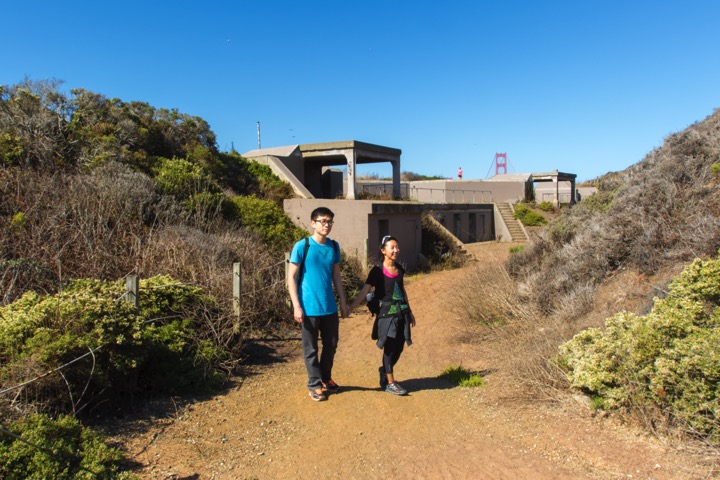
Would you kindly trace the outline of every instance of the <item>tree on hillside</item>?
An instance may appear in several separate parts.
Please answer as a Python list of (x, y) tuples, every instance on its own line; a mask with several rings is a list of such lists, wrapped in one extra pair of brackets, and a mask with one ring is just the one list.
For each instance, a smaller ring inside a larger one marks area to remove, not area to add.
[(174, 109), (156, 109), (143, 102), (124, 102), (118, 99), (109, 99), (99, 94), (82, 89), (74, 89), (69, 97), (59, 91), (60, 81), (33, 81), (26, 79), (22, 84), (0, 88), (0, 130), (2, 137), (0, 154), (4, 164), (50, 169), (75, 167), (87, 170), (114, 160), (146, 172), (150, 170), (155, 158), (188, 158), (201, 164), (210, 171), (219, 169), (220, 160), (215, 137), (207, 122), (201, 118), (181, 113)]
[[(36, 168), (53, 168), (66, 165), (72, 156), (73, 141), (70, 141), (71, 131), (69, 121), (73, 111), (73, 105), (65, 96), (58, 92), (59, 81), (54, 80), (34, 82), (26, 79), (23, 83), (10, 87), (0, 86), (0, 132), (3, 136), (3, 141), (0, 145), (0, 154), (3, 164), (13, 163)], [(10, 151), (10, 146), (16, 150)]]

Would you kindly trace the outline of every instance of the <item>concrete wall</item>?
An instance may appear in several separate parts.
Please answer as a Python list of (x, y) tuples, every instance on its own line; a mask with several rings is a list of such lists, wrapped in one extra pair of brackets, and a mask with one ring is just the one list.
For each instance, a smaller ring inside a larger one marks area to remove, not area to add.
[(335, 223), (329, 237), (338, 241), (343, 251), (350, 256), (356, 256), (365, 266), (379, 262), (378, 253), (380, 240), (384, 234), (395, 235), (401, 248), (400, 261), (409, 268), (417, 267), (422, 260), (421, 251), (422, 240), (421, 231), (421, 219), (422, 209), (420, 205), (408, 202), (381, 202), (368, 200), (288, 199), (284, 201), (284, 208), (290, 219), (298, 226), (305, 229), (310, 233), (310, 214), (316, 207), (325, 206), (335, 213)]
[(391, 235), (397, 239), (400, 247), (400, 263), (411, 268), (419, 265), (421, 261), (422, 233), (421, 213), (396, 213), (382, 212), (371, 214), (368, 219), (368, 234), (367, 239), (368, 251), (367, 264), (378, 264), (382, 262), (382, 257), (380, 251), (380, 242), (385, 235)]
[[(553, 202), (555, 195), (555, 183), (539, 183), (535, 185), (535, 201), (538, 202), (546, 201)], [(558, 189), (559, 199), (560, 203), (570, 203), (570, 199), (571, 191), (570, 182), (560, 182)], [(597, 188), (593, 187), (576, 187), (577, 192), (580, 193), (581, 199), (593, 194), (597, 192)]]
[(320, 199), (286, 199), (284, 203), (284, 208), (290, 219), (298, 226), (311, 233), (310, 224), (310, 213), (317, 207), (324, 206), (335, 212), (335, 223), (330, 235), (332, 239), (337, 240), (345, 253), (358, 258), (364, 266), (380, 263), (379, 245), (383, 236), (388, 234), (397, 238), (401, 249), (399, 261), (408, 268), (415, 268), (424, 262), (422, 254), (422, 212), (429, 212), (463, 243), (494, 240), (496, 236), (494, 208), (492, 204), (438, 204), (430, 205), (413, 202), (387, 202), (370, 200)]
[(474, 204), (454, 205), (447, 204), (440, 209), (434, 208), (433, 213), (434, 218), (463, 243), (470, 243), (493, 240), (495, 239), (495, 216), (494, 209), (492, 204), (482, 204), (478, 205)]
[(410, 198), (419, 202), (432, 203), (479, 203), (502, 202), (517, 202), (525, 199), (528, 184), (524, 182), (510, 181), (505, 182), (499, 181), (465, 180), (461, 181), (447, 180), (432, 180), (428, 181), (416, 181), (410, 182)]

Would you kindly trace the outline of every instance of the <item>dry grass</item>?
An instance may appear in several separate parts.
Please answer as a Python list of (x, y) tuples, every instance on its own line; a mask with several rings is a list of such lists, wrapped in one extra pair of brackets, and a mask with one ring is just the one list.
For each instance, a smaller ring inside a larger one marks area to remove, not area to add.
[[(605, 319), (624, 309), (643, 315), (652, 305), (652, 296), (663, 296), (666, 283), (680, 267), (698, 257), (715, 257), (720, 246), (720, 177), (712, 171), (720, 156), (720, 110), (681, 133), (668, 137), (663, 147), (652, 152), (641, 162), (624, 171), (596, 180), (600, 192), (571, 209), (566, 209), (545, 228), (538, 230), (524, 250), (511, 255), (507, 263), (480, 266), (471, 271), (460, 294), (462, 307), (467, 316), (483, 325), (489, 340), (498, 345), (501, 365), (533, 396), (548, 398), (562, 398), (569, 392), (569, 383), (553, 361), (560, 345), (588, 326), (602, 326)], [(638, 405), (618, 413), (628, 421), (639, 423), (665, 441), (674, 442), (696, 437), (684, 426), (671, 422), (651, 406)], [(709, 452), (716, 457), (717, 450)]]
[[(560, 313), (571, 318), (584, 313), (594, 296), (593, 291), (616, 273), (631, 268), (649, 276), (669, 265), (714, 255), (720, 245), (720, 180), (711, 168), (720, 156), (720, 110), (703, 121), (667, 138), (663, 147), (652, 152), (642, 161), (622, 172), (610, 174), (597, 180), (599, 193), (587, 198), (574, 208), (565, 210), (544, 229), (538, 231), (525, 250), (511, 258), (508, 267), (513, 277), (519, 281), (522, 292), (546, 314)], [(582, 305), (574, 305), (577, 299)]]
[[(48, 174), (30, 169), (0, 169), (0, 217), (5, 223), (16, 217), (24, 221), (3, 225), (0, 245), (3, 255), (0, 259), (0, 299), (2, 304), (9, 304), (29, 289), (50, 294), (61, 290), (65, 281), (72, 278), (94, 278), (115, 280), (134, 272), (144, 278), (160, 274), (170, 275), (180, 281), (201, 286), (217, 299), (223, 307), (220, 315), (205, 320), (217, 346), (224, 347), (238, 342), (238, 326), (247, 331), (266, 328), (268, 324), (286, 316), (284, 272), (284, 259), (272, 256), (256, 236), (223, 220), (218, 213), (204, 215), (204, 219), (194, 218), (170, 198), (157, 193), (153, 179), (117, 164), (97, 169), (90, 175), (56, 172)], [(241, 263), (243, 291), (239, 319), (232, 312), (232, 270), (234, 261)]]
[(457, 292), (459, 309), (463, 315), (481, 326), (487, 341), (493, 343), (500, 355), (498, 367), (512, 375), (520, 385), (526, 386), (527, 394), (544, 398), (557, 398), (559, 391), (565, 391), (568, 385), (564, 376), (551, 360), (556, 356), (558, 346), (576, 333), (576, 327), (559, 316), (545, 316), (537, 306), (518, 293), (518, 285), (510, 276), (502, 263), (498, 261), (484, 261), (467, 270), (467, 276), (462, 282)]

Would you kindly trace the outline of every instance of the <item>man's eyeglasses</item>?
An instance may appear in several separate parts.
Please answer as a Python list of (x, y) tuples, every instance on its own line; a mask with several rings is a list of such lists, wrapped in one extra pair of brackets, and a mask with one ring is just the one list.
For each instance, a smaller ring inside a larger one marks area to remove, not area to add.
[(331, 226), (335, 223), (334, 220), (314, 220), (314, 222), (319, 223), (324, 226)]

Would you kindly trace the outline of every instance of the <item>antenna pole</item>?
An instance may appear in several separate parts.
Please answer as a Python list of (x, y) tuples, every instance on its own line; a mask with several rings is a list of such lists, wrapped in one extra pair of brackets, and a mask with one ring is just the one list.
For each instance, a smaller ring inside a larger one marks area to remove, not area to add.
[(257, 124), (257, 133), (258, 149), (261, 149), (261, 134), (260, 121), (258, 121)]

